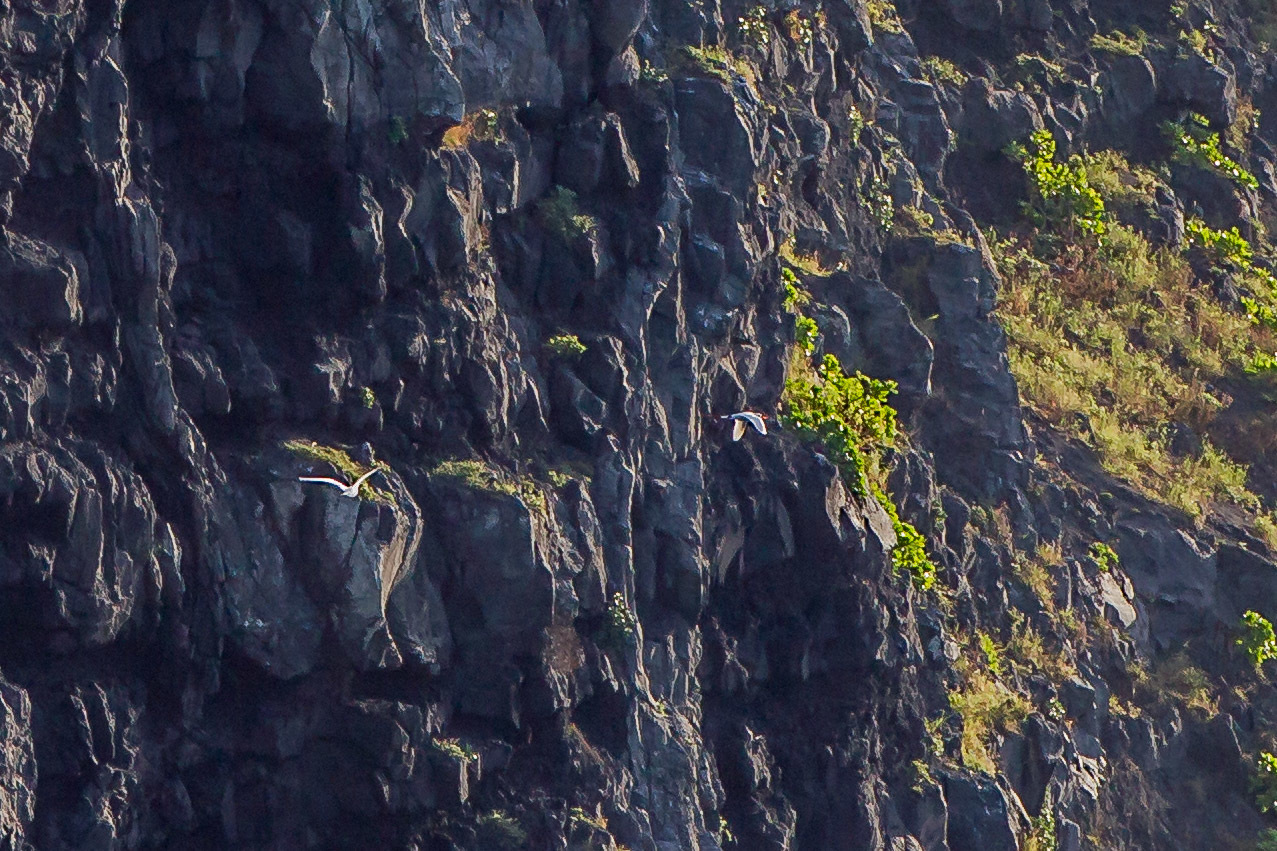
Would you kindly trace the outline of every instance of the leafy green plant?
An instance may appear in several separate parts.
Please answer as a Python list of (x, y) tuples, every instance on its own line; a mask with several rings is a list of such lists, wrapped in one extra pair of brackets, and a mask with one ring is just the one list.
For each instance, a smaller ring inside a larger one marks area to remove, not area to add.
[(375, 393), (372, 388), (365, 386), (359, 390), (359, 400), (361, 405), (367, 409), (371, 409), (376, 405), (377, 401)]
[(781, 305), (784, 311), (791, 313), (795, 313), (810, 302), (810, 294), (803, 288), (799, 279), (792, 269), (786, 266), (781, 268), (781, 274), (785, 295)]
[(820, 335), (817, 323), (813, 319), (799, 314), (795, 319), (795, 331), (797, 344), (802, 352), (809, 357), (813, 354)]
[(572, 242), (593, 232), (598, 226), (597, 220), (592, 216), (581, 212), (576, 192), (561, 186), (556, 186), (547, 196), (538, 203), (538, 213), (541, 221), (547, 229), (567, 242)]
[(581, 342), (578, 336), (573, 334), (561, 334), (550, 337), (545, 344), (545, 348), (556, 358), (574, 358), (587, 351), (587, 346)]
[(662, 68), (654, 65), (647, 60), (643, 60), (640, 68), (639, 79), (644, 82), (654, 84), (659, 84), (668, 81), (668, 73)]
[(872, 379), (860, 373), (846, 375), (834, 355), (826, 355), (815, 371), (815, 379), (801, 376), (787, 380), (782, 398), (784, 406), (780, 421), (784, 427), (793, 430), (801, 439), (822, 441), (829, 452), (832, 460), (839, 468), (847, 485), (854, 493), (866, 494), (865, 477), (869, 469), (868, 452), (876, 461), (877, 451), (890, 445), (896, 437), (896, 413), (886, 400), (896, 392), (896, 382)]
[(1029, 216), (1039, 225), (1050, 224), (1063, 228), (1068, 236), (1074, 229), (1102, 240), (1108, 231), (1109, 226), (1103, 199), (1089, 183), (1083, 158), (1075, 154), (1064, 162), (1056, 162), (1056, 144), (1049, 130), (1042, 129), (1032, 134), (1027, 145), (1016, 143), (1009, 147), (1010, 155), (1021, 163), (1030, 182)]
[(736, 75), (752, 82), (755, 80), (756, 74), (753, 68), (747, 61), (716, 45), (703, 46), (705, 47), (688, 46), (684, 48), (685, 54), (697, 69), (726, 83), (732, 84)]
[(964, 86), (968, 78), (967, 74), (951, 61), (939, 56), (926, 56), (919, 61), (928, 80), (934, 84), (939, 84), (943, 83), (951, 85), (957, 88)]
[(867, 0), (866, 9), (872, 27), (885, 33), (899, 34), (905, 31), (893, 0)]
[(848, 128), (852, 145), (858, 145), (861, 136), (866, 126), (865, 118), (857, 106), (853, 102), (848, 109)]
[(1091, 37), (1090, 46), (1094, 50), (1117, 55), (1141, 56), (1148, 43), (1148, 37), (1141, 31), (1137, 29), (1134, 37), (1130, 36), (1117, 30), (1107, 35), (1096, 34)]
[(1162, 127), (1174, 147), (1174, 158), (1180, 161), (1212, 170), (1224, 176), (1240, 187), (1257, 191), (1259, 184), (1255, 176), (1222, 152), (1220, 145), (1220, 133), (1210, 132), (1208, 120), (1199, 114), (1191, 113), (1186, 120), (1179, 122), (1168, 122)]
[(1057, 835), (1057, 825), (1049, 792), (1045, 797), (1039, 814), (1030, 819), (1030, 829), (1023, 847), (1021, 851), (1058, 851), (1059, 845)]
[(599, 636), (600, 644), (618, 650), (631, 646), (636, 639), (637, 621), (621, 592), (615, 592), (608, 606), (604, 624)]
[(1241, 648), (1257, 670), (1261, 668), (1266, 661), (1277, 658), (1277, 640), (1272, 623), (1254, 610), (1248, 610), (1242, 615), (1240, 627), (1242, 635), (1234, 642)]
[(903, 205), (895, 210), (894, 218), (897, 230), (909, 235), (924, 235), (933, 232), (934, 216), (912, 205)]
[(1252, 781), (1252, 790), (1255, 796), (1257, 805), (1262, 812), (1266, 813), (1277, 811), (1277, 757), (1268, 752), (1261, 752), (1257, 758), (1256, 774)]
[(771, 28), (767, 18), (767, 10), (763, 5), (753, 7), (738, 19), (738, 26), (742, 40), (746, 43), (758, 48), (765, 48), (770, 44)]
[(915, 586), (922, 591), (930, 590), (934, 585), (938, 569), (926, 553), (925, 539), (912, 524), (902, 520), (894, 503), (885, 492), (872, 484), (873, 493), (890, 517), (896, 537), (896, 543), (890, 553), (893, 571), (898, 574), (902, 572), (909, 575)]
[(1102, 572), (1107, 572), (1113, 567), (1118, 566), (1120, 562), (1119, 556), (1113, 548), (1107, 544), (1102, 542), (1094, 542), (1090, 547), (1088, 553), (1090, 557), (1094, 560), (1098, 569)]
[[(1185, 230), (1191, 244), (1207, 252), (1215, 262), (1224, 264), (1240, 272), (1251, 295), (1241, 297), (1243, 307), (1252, 323), (1277, 331), (1277, 313), (1272, 306), (1277, 300), (1277, 275), (1253, 261), (1254, 253), (1249, 243), (1241, 234), (1236, 226), (1223, 230), (1210, 228), (1199, 218), (1191, 217), (1185, 220)], [(1262, 356), (1257, 356), (1249, 362), (1254, 366), (1261, 367), (1266, 364)]]
[(455, 738), (433, 739), (431, 745), (437, 752), (463, 763), (471, 762), (479, 758), (478, 752), (468, 745)]
[(1259, 834), (1254, 847), (1254, 851), (1277, 851), (1277, 829), (1269, 828)]
[(895, 217), (895, 206), (886, 181), (876, 176), (870, 180), (868, 191), (863, 196), (871, 217), (878, 227), (880, 231), (885, 233), (891, 230)]
[(981, 651), (984, 656), (990, 672), (996, 677), (1001, 677), (1003, 673), (1001, 655), (1001, 650), (991, 636), (983, 632), (978, 632), (977, 636)]

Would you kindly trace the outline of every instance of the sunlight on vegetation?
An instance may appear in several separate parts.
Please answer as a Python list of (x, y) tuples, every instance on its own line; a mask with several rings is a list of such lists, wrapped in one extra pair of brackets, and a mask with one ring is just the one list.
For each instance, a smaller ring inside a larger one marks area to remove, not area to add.
[(1000, 682), (981, 671), (974, 671), (969, 674), (964, 689), (949, 693), (950, 708), (962, 718), (961, 757), (966, 767), (992, 775), (998, 773), (995, 759), (994, 734), (1014, 731), (1030, 712), (1031, 707), (1025, 698), (1009, 689)]
[[(336, 446), (325, 446), (314, 441), (299, 439), (284, 440), (281, 446), (295, 454), (316, 462), (329, 465), (339, 473), (348, 483), (352, 483), (373, 468), (378, 468), (389, 471), (389, 465), (378, 462), (369, 467), (360, 464), (353, 459), (346, 450)], [(387, 505), (394, 505), (394, 497), (390, 493), (376, 488), (366, 480), (360, 487), (359, 498)], [(317, 471), (322, 475), (323, 471)]]

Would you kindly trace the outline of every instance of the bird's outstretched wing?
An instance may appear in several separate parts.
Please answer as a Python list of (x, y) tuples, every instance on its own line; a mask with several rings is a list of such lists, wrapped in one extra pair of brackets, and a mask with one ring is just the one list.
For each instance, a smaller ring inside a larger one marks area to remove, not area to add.
[[(767, 430), (765, 420), (755, 412), (742, 412), (737, 416), (745, 418), (761, 435), (767, 435)], [(742, 424), (739, 419), (737, 424)]]
[(732, 436), (732, 441), (739, 441), (743, 435), (745, 430), (745, 423), (743, 419), (735, 418), (734, 420)]
[(298, 481), (303, 482), (310, 482), (327, 484), (344, 491), (348, 487), (345, 483), (326, 477), (299, 477)]
[(359, 477), (351, 486), (353, 488), (357, 491), (362, 484), (373, 475), (382, 471), (380, 467), (374, 467), (373, 469)]

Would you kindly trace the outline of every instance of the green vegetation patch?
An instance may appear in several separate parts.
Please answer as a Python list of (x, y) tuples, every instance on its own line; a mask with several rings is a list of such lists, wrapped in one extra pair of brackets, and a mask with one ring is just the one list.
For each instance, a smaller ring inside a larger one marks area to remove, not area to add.
[(1258, 808), (1265, 813), (1277, 811), (1277, 756), (1267, 752), (1261, 752), (1257, 757), (1256, 773), (1252, 781), (1252, 788)]
[(530, 508), (544, 512), (547, 508), (547, 502), (544, 494), (534, 481), (524, 476), (512, 481), (507, 478), (499, 471), (477, 460), (459, 459), (442, 461), (430, 471), (430, 476), (445, 478), (457, 481), (472, 489), (514, 497), (521, 500)]
[(1270, 621), (1254, 610), (1248, 610), (1243, 614), (1240, 625), (1241, 635), (1236, 641), (1256, 670), (1262, 669), (1263, 663), (1271, 659), (1277, 659), (1277, 636)]
[(1013, 731), (1030, 714), (1031, 706), (1025, 698), (1009, 689), (999, 681), (979, 671), (969, 673), (964, 689), (949, 693), (950, 708), (962, 719), (961, 755), (964, 766), (993, 776), (997, 773), (993, 741), (995, 734)]
[(964, 86), (969, 76), (950, 60), (937, 56), (927, 56), (920, 60), (924, 74), (933, 85), (947, 84), (957, 88)]
[(562, 186), (557, 186), (544, 198), (538, 202), (537, 210), (540, 221), (551, 233), (570, 243), (595, 231), (599, 222), (592, 216), (581, 211), (576, 193)]
[(546, 350), (550, 352), (552, 356), (560, 358), (575, 358), (587, 351), (587, 346), (581, 342), (577, 335), (560, 334), (550, 337), (545, 344)]
[(739, 76), (752, 83), (756, 81), (757, 76), (753, 67), (744, 59), (733, 54), (725, 48), (715, 45), (703, 46), (705, 47), (688, 46), (684, 48), (686, 58), (690, 61), (691, 66), (701, 72), (718, 79), (730, 85)]
[[(326, 446), (310, 440), (290, 439), (282, 442), (283, 448), (309, 460), (328, 465), (335, 469), (346, 482), (352, 483), (375, 467), (389, 472), (389, 466), (383, 463), (377, 462), (370, 467), (364, 467), (354, 460), (345, 449), (335, 446)], [(360, 486), (360, 498), (386, 505), (394, 506), (395, 500), (391, 493), (377, 489), (368, 480)]]
[(1026, 211), (1037, 226), (1051, 225), (1063, 229), (1067, 237), (1080, 233), (1103, 239), (1108, 229), (1108, 219), (1103, 201), (1098, 191), (1091, 187), (1083, 158), (1076, 153), (1064, 162), (1056, 162), (1056, 144), (1049, 130), (1042, 129), (1032, 134), (1027, 145), (1016, 143), (1010, 146), (1009, 153), (1022, 164), (1030, 183), (1030, 201)]
[(1199, 114), (1193, 113), (1182, 122), (1169, 122), (1163, 125), (1163, 130), (1170, 140), (1174, 149), (1174, 158), (1182, 162), (1215, 171), (1241, 187), (1252, 190), (1258, 190), (1258, 178), (1222, 152), (1219, 132), (1210, 132), (1208, 119)]
[(1093, 50), (1118, 55), (1141, 56), (1148, 45), (1148, 37), (1141, 31), (1136, 29), (1134, 37), (1118, 31), (1105, 35), (1097, 33), (1091, 37), (1090, 45)]
[(1154, 248), (1136, 231), (1114, 224), (1103, 243), (1051, 245), (1023, 237), (989, 241), (1003, 281), (999, 313), (1008, 334), (1008, 357), (1024, 401), (1065, 433), (1093, 447), (1102, 466), (1153, 499), (1174, 505), (1194, 517), (1201, 517), (1215, 500), (1254, 509), (1259, 501), (1246, 487), (1246, 467), (1233, 461), (1204, 437), (1200, 452), (1179, 458), (1170, 451), (1171, 423), (1186, 423), (1201, 435), (1231, 400), (1214, 384), (1222, 375), (1241, 372), (1255, 345), (1251, 322), (1227, 310), (1195, 282), (1189, 265), (1176, 252)]

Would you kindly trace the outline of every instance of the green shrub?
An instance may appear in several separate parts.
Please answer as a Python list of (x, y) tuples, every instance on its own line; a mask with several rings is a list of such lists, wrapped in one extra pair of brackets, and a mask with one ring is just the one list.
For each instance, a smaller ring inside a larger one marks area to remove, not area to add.
[(961, 752), (963, 765), (993, 776), (998, 772), (990, 746), (994, 731), (1007, 732), (1017, 727), (1028, 715), (1032, 708), (1024, 697), (1010, 690), (1003, 684), (979, 671), (971, 673), (963, 690), (950, 692), (949, 697), (950, 708), (962, 718)]
[(471, 747), (455, 738), (433, 739), (431, 745), (436, 751), (462, 763), (478, 760), (479, 754)]
[(1221, 151), (1219, 132), (1209, 132), (1209, 121), (1203, 116), (1193, 113), (1184, 121), (1163, 124), (1163, 130), (1170, 140), (1174, 149), (1174, 158), (1182, 162), (1213, 170), (1227, 178), (1240, 187), (1257, 190), (1259, 185), (1256, 177)]
[(1098, 33), (1091, 37), (1090, 43), (1091, 49), (1118, 55), (1141, 56), (1148, 43), (1147, 37), (1142, 31), (1136, 30), (1135, 37), (1129, 36), (1119, 31), (1115, 31), (1106, 36)]
[(983, 632), (977, 633), (979, 645), (991, 673), (996, 677), (1002, 677), (1001, 650), (991, 636)]
[(771, 28), (767, 18), (767, 9), (760, 5), (752, 8), (738, 19), (738, 26), (742, 41), (757, 48), (765, 48), (770, 44)]
[(893, 571), (898, 574), (902, 572), (908, 574), (918, 590), (927, 591), (933, 587), (936, 579), (937, 568), (927, 555), (924, 538), (913, 525), (900, 518), (896, 506), (886, 493), (876, 486), (873, 486), (873, 493), (890, 517), (896, 537), (896, 543), (890, 553)]
[(829, 451), (832, 460), (839, 468), (848, 487), (860, 496), (866, 493), (866, 475), (870, 470), (867, 453), (876, 460), (878, 451), (890, 445), (896, 437), (896, 412), (886, 401), (896, 390), (896, 382), (872, 379), (858, 372), (850, 376), (844, 373), (837, 359), (832, 355), (827, 355), (816, 368), (815, 381), (805, 375), (787, 380), (782, 398), (784, 407), (780, 423), (804, 440), (820, 440)]
[(747, 61), (716, 45), (702, 47), (690, 46), (684, 47), (685, 55), (692, 63), (695, 68), (728, 84), (732, 84), (737, 75), (751, 82), (755, 80), (756, 74), (753, 68)]
[(968, 78), (966, 73), (949, 60), (938, 56), (926, 56), (919, 61), (925, 75), (931, 83), (936, 84), (945, 83), (960, 88), (965, 85)]
[(608, 606), (604, 624), (598, 638), (599, 643), (605, 647), (622, 650), (633, 645), (636, 638), (637, 620), (621, 592), (615, 592)]
[(1241, 647), (1256, 669), (1262, 668), (1263, 663), (1271, 659), (1277, 659), (1277, 640), (1272, 623), (1257, 612), (1249, 609), (1242, 615), (1240, 627), (1242, 633), (1235, 643)]
[(801, 351), (808, 357), (813, 354), (820, 335), (817, 323), (813, 319), (799, 314), (795, 319), (795, 330), (797, 343)]
[(1101, 542), (1095, 542), (1090, 547), (1088, 553), (1091, 558), (1095, 561), (1098, 569), (1102, 572), (1108, 572), (1112, 567), (1120, 565), (1120, 560), (1118, 554), (1108, 544)]
[(577, 335), (560, 334), (551, 337), (545, 342), (545, 347), (554, 357), (563, 358), (574, 358), (584, 353), (587, 349), (586, 345), (582, 343)]
[(1049, 130), (1042, 129), (1031, 135), (1027, 146), (1015, 142), (1009, 149), (1010, 155), (1021, 163), (1030, 181), (1029, 216), (1039, 225), (1051, 224), (1062, 228), (1069, 234), (1075, 229), (1102, 240), (1108, 231), (1108, 218), (1102, 198), (1089, 183), (1083, 158), (1075, 154), (1065, 162), (1055, 162), (1056, 144)]
[(1261, 752), (1257, 759), (1256, 774), (1252, 781), (1252, 790), (1255, 796), (1257, 805), (1262, 812), (1267, 813), (1277, 810), (1277, 757), (1268, 752)]
[(472, 489), (514, 497), (521, 500), (528, 508), (543, 511), (547, 510), (547, 499), (535, 482), (524, 476), (511, 481), (504, 478), (499, 471), (478, 460), (452, 459), (438, 463), (430, 472), (430, 476), (454, 480)]
[[(1225, 264), (1241, 274), (1243, 285), (1251, 291), (1251, 295), (1243, 296), (1241, 302), (1247, 315), (1254, 324), (1277, 331), (1277, 313), (1272, 306), (1277, 300), (1277, 275), (1255, 263), (1253, 250), (1236, 226), (1223, 230), (1210, 228), (1199, 218), (1191, 217), (1185, 220), (1185, 230), (1191, 245), (1203, 250), (1217, 263)], [(1262, 367), (1267, 363), (1260, 355), (1250, 361), (1250, 365)]]
[(598, 227), (597, 219), (580, 211), (577, 195), (572, 190), (557, 185), (547, 196), (538, 203), (538, 214), (543, 225), (566, 242), (571, 242), (592, 232)]
[(867, 0), (866, 8), (871, 25), (875, 30), (879, 30), (883, 32), (896, 34), (903, 33), (904, 29), (893, 0)]
[(376, 405), (377, 401), (375, 393), (372, 388), (365, 386), (359, 390), (359, 400), (361, 405), (367, 409), (371, 409)]
[(1057, 826), (1050, 795), (1048, 791), (1038, 815), (1030, 819), (1030, 829), (1025, 841), (1022, 851), (1058, 851), (1059, 846), (1057, 832)]

